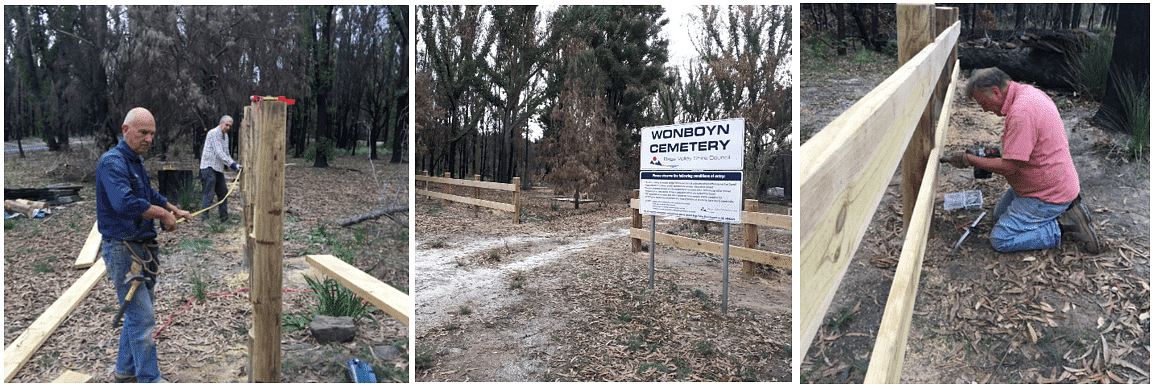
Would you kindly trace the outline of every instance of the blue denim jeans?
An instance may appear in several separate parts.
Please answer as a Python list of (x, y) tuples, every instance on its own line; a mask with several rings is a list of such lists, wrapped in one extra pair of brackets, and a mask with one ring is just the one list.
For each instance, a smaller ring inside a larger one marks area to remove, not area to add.
[[(201, 169), (201, 176), (203, 189), (201, 205), (201, 210), (212, 204), (215, 195), (217, 199), (224, 199), (228, 194), (228, 186), (224, 179), (223, 173), (218, 172), (211, 168)], [(228, 221), (228, 214), (227, 201), (223, 201), (218, 207), (220, 219), (222, 221)], [(203, 216), (205, 221), (209, 221), (209, 212), (206, 211)]]
[(1018, 196), (1012, 189), (1008, 189), (1003, 195), (995, 208), (994, 215), (997, 221), (990, 234), (991, 245), (998, 251), (1003, 252), (1043, 249), (1054, 247), (1058, 245), (1062, 234), (1056, 220), (1066, 209), (1069, 204), (1051, 204), (1036, 198)]
[[(136, 375), (137, 382), (146, 383), (155, 382), (160, 379), (156, 348), (152, 335), (155, 325), (155, 313), (153, 304), (155, 296), (155, 282), (147, 282), (138, 287), (132, 300), (125, 309), (115, 370), (118, 375)], [(108, 274), (115, 287), (119, 304), (123, 305), (131, 284), (124, 283), (125, 276), (130, 270), (133, 261), (132, 256), (134, 250), (138, 257), (147, 260), (151, 251), (151, 258), (156, 258), (158, 247), (147, 247), (140, 244), (105, 238), (102, 243), (102, 253), (108, 268)], [(130, 251), (126, 244), (132, 246)]]

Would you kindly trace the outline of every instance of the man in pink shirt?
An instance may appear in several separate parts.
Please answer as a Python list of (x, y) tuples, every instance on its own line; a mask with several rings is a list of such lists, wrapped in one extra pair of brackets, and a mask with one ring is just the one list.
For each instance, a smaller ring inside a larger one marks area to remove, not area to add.
[(1085, 250), (1093, 254), (1100, 253), (1100, 246), (1087, 210), (1081, 199), (1078, 175), (1074, 167), (1061, 117), (1052, 100), (1043, 92), (1033, 87), (1012, 81), (1008, 75), (996, 68), (975, 70), (966, 88), (966, 94), (974, 99), (983, 110), (1005, 117), (1001, 157), (989, 158), (959, 153), (945, 159), (957, 168), (973, 166), (1002, 175), (1006, 178), (1011, 188), (1003, 195), (994, 211), (997, 222), (991, 233), (992, 247), (1001, 252), (1043, 249), (1057, 246), (1063, 233), (1083, 243)]

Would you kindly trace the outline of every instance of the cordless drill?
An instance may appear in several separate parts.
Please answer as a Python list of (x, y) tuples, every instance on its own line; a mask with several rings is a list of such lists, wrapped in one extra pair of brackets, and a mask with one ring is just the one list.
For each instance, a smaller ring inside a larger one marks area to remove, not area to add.
[[(982, 148), (972, 149), (965, 151), (969, 154), (981, 157), (997, 158), (1001, 156), (1000, 149), (987, 147), (988, 148)], [(972, 166), (974, 178), (979, 179), (987, 179), (992, 177), (992, 172), (982, 169), (977, 166)]]

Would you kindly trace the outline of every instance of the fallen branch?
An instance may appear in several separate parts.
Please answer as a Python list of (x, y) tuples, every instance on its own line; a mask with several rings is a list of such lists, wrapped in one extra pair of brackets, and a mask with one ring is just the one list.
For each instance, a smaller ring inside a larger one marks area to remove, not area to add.
[(335, 223), (343, 227), (358, 223), (366, 220), (378, 218), (382, 216), (386, 216), (403, 227), (408, 227), (392, 216), (392, 214), (402, 212), (408, 212), (409, 206), (396, 206), (377, 210), (336, 221)]

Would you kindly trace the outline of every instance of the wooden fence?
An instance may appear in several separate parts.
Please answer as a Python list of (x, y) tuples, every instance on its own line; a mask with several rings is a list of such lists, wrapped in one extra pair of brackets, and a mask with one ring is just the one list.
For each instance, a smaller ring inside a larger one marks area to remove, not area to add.
[[(475, 175), (473, 180), (452, 179), (449, 172), (444, 173), (444, 177), (430, 177), (428, 171), (423, 171), (422, 175), (416, 176), (414, 180), (425, 182), (423, 189), (417, 189), (416, 194), (445, 200), (474, 205), (476, 210), (478, 206), (495, 209), (511, 213), (514, 224), (520, 223), (521, 200), (521, 182), (520, 177), (512, 177), (512, 184), (507, 184), (481, 181), (480, 175)], [(487, 189), (513, 192), (512, 203), (502, 203), (480, 199), (480, 189)], [(474, 188), (473, 197), (469, 197), (452, 194), (452, 186), (470, 187)], [(429, 191), (428, 186), (430, 182), (442, 184), (443, 192)]]
[(897, 383), (899, 379), (934, 199), (940, 155), (954, 93), (954, 80), (958, 79), (956, 46), (960, 30), (957, 8), (934, 8), (932, 4), (897, 5), (900, 68), (801, 147), (800, 219), (800, 327), (802, 331), (802, 350), (808, 349), (892, 177), (901, 161), (902, 192), (905, 240), (865, 379), (866, 383)]
[[(785, 269), (792, 269), (792, 260), (791, 256), (756, 249), (758, 243), (757, 226), (782, 228), (788, 230), (792, 229), (792, 217), (785, 215), (757, 212), (758, 204), (757, 200), (747, 199), (744, 204), (745, 209), (742, 213), (744, 240), (743, 246), (731, 246), (730, 251), (730, 257), (743, 260), (743, 270), (747, 275), (752, 273), (754, 263), (761, 263)], [(659, 243), (721, 256), (724, 250), (723, 244), (719, 243), (667, 234), (655, 231), (655, 243)], [(629, 233), (633, 253), (641, 251), (642, 241), (650, 239), (650, 231), (643, 228), (640, 208), (639, 190), (633, 190), (630, 204), (632, 213), (632, 225)]]

